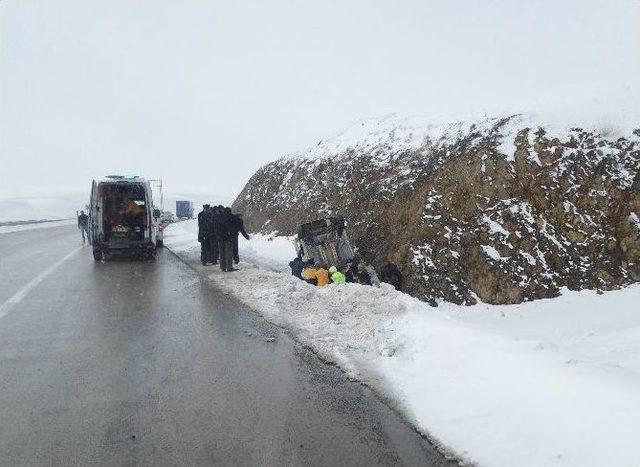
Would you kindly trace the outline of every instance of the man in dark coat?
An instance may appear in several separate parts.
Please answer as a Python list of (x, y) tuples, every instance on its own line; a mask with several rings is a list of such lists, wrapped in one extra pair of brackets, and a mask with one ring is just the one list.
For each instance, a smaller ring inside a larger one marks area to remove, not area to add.
[(239, 251), (238, 240), (239, 234), (242, 234), (245, 239), (249, 240), (250, 238), (246, 231), (244, 226), (244, 222), (241, 214), (232, 214), (230, 208), (229, 208), (228, 214), (231, 216), (233, 232), (232, 234), (233, 250), (233, 259), (235, 264), (239, 264)]
[(216, 207), (211, 207), (206, 217), (207, 228), (208, 254), (207, 261), (215, 265), (218, 264), (219, 256), (218, 234), (215, 219), (216, 213), (219, 209)]
[(220, 258), (220, 266), (221, 270), (227, 272), (236, 270), (233, 267), (233, 221), (230, 208), (225, 208), (216, 212), (214, 218), (214, 223), (218, 238), (218, 243)]
[(78, 227), (81, 231), (83, 244), (85, 243), (85, 233), (88, 240), (89, 235), (88, 232), (88, 225), (89, 217), (83, 212), (85, 211), (80, 211), (80, 213), (77, 218), (78, 222)]
[(198, 240), (201, 244), (201, 264), (204, 265), (208, 262), (210, 254), (208, 249), (210, 248), (208, 235), (208, 217), (210, 213), (210, 204), (204, 204), (202, 211), (198, 213)]

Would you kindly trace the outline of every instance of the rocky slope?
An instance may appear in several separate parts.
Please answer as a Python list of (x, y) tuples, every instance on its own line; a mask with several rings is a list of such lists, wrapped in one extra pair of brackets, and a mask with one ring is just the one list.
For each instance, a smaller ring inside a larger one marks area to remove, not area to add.
[(282, 158), (257, 170), (234, 203), (234, 209), (243, 213), (250, 230), (292, 235), (298, 223), (317, 217), (339, 213), (347, 217), (350, 236), (363, 257), (378, 267), (390, 260), (398, 264), (406, 278), (406, 291), (424, 300), (443, 299), (457, 303), (473, 304), (478, 298), (488, 303), (513, 303), (558, 295), (559, 287), (611, 289), (640, 280), (640, 128), (640, 124), (621, 129), (601, 129), (555, 124), (516, 114), (502, 118), (485, 118), (474, 122), (434, 125), (421, 118), (390, 118), (363, 122), (305, 152)]

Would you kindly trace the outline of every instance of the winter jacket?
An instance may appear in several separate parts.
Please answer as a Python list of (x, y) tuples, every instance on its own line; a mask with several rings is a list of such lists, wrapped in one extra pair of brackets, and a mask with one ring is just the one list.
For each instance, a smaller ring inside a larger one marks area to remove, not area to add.
[(346, 276), (340, 271), (335, 271), (331, 276), (331, 281), (334, 283), (346, 283)]
[(238, 215), (232, 214), (230, 220), (233, 231), (232, 235), (237, 239), (238, 234), (242, 234), (244, 238), (248, 240), (250, 238), (245, 229), (243, 218)]
[(302, 279), (302, 272), (305, 266), (305, 262), (300, 258), (298, 257), (288, 263), (291, 269), (291, 271), (292, 275), (300, 279)]
[(400, 290), (402, 285), (402, 275), (398, 268), (395, 264), (391, 263), (387, 263), (383, 268), (381, 272), (381, 280), (392, 285), (398, 290)]
[(306, 267), (302, 269), (301, 278), (305, 280), (315, 279), (316, 277), (316, 268), (312, 267)]
[(88, 216), (85, 214), (80, 214), (78, 217), (78, 227), (81, 228), (87, 228), (88, 226)]
[(354, 278), (356, 283), (357, 282), (364, 285), (372, 285), (371, 278), (370, 274), (365, 270), (364, 270), (360, 272), (357, 272)]
[(213, 217), (213, 227), (219, 241), (232, 241), (234, 232), (234, 228), (232, 216), (227, 211), (222, 210), (215, 213)]
[(301, 278), (309, 283), (314, 284), (312, 285), (317, 285), (317, 279), (316, 272), (317, 274), (317, 269), (313, 267), (307, 267), (305, 268), (304, 268), (301, 274)]
[(318, 268), (316, 271), (316, 275), (317, 283), (318, 286), (325, 286), (329, 284), (329, 271), (326, 269), (322, 268)]
[(124, 208), (124, 212), (129, 215), (133, 216), (137, 216), (143, 212), (143, 208), (138, 205), (135, 201), (131, 200), (128, 200), (125, 204)]
[(198, 241), (202, 243), (205, 240), (206, 236), (204, 224), (204, 220), (208, 211), (204, 210), (200, 212), (199, 212), (197, 217), (198, 221)]

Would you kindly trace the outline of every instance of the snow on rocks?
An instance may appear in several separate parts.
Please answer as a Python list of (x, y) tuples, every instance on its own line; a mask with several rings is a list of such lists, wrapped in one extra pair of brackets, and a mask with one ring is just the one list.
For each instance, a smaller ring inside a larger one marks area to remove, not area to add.
[(640, 298), (640, 285), (602, 294), (563, 290), (561, 297), (516, 305), (479, 305), (467, 307), (441, 302), (437, 309), (384, 285), (379, 289), (352, 284), (315, 287), (290, 276), (287, 264), (295, 252), (289, 238), (253, 236), (249, 243), (240, 238), (241, 257), (251, 260), (234, 273), (221, 273), (216, 267), (201, 267), (194, 220), (170, 225), (165, 232), (165, 244), (224, 291), (236, 296), (270, 321), (289, 330), (292, 336), (391, 399), (419, 430), (456, 452), (460, 458), (486, 466), (563, 466), (640, 465), (636, 435), (640, 430), (640, 314), (636, 308)]
[(495, 261), (501, 261), (504, 259), (503, 258), (497, 250), (493, 247), (489, 245), (481, 245), (481, 247), (486, 255)]
[(298, 223), (338, 213), (347, 219), (350, 238), (364, 260), (381, 268), (388, 260), (396, 263), (404, 275), (407, 291), (423, 300), (442, 299), (459, 304), (474, 304), (477, 298), (495, 304), (515, 303), (557, 296), (561, 288), (611, 290), (640, 280), (640, 236), (635, 221), (640, 212), (640, 120), (633, 115), (615, 124), (603, 124), (600, 118), (523, 115), (509, 115), (443, 123), (426, 118), (389, 116), (382, 119), (363, 121), (303, 152), (283, 157), (257, 170), (233, 205), (250, 229), (266, 233), (293, 234)]

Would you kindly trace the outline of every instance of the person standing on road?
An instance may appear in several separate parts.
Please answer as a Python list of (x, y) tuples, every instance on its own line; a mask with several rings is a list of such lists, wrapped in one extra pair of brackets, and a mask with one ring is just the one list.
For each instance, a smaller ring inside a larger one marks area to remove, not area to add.
[[(85, 214), (83, 210), (81, 210), (79, 215), (78, 216), (77, 221), (78, 219), (78, 228), (81, 229), (83, 245), (89, 237), (88, 229), (88, 225), (89, 217)], [(85, 237), (85, 233), (86, 235), (86, 240)]]
[(225, 272), (236, 271), (233, 267), (233, 220), (230, 213), (227, 209), (223, 209), (217, 212), (214, 218), (215, 227), (218, 234), (218, 243), (220, 258), (220, 269)]
[(208, 236), (208, 254), (207, 261), (212, 263), (214, 265), (218, 264), (220, 253), (219, 255), (218, 236), (218, 227), (216, 223), (216, 216), (219, 211), (219, 207), (211, 207), (206, 217), (206, 221)]
[(209, 215), (210, 204), (204, 204), (202, 211), (198, 213), (198, 240), (201, 244), (201, 264), (205, 266), (209, 258), (209, 239), (207, 235), (207, 218)]
[(232, 214), (231, 209), (227, 207), (228, 211), (228, 215), (230, 215), (232, 220), (233, 234), (232, 232), (233, 252), (233, 259), (235, 264), (239, 264), (239, 250), (238, 239), (240, 233), (246, 240), (250, 240), (250, 237), (247, 233), (244, 226), (244, 222), (241, 214)]

